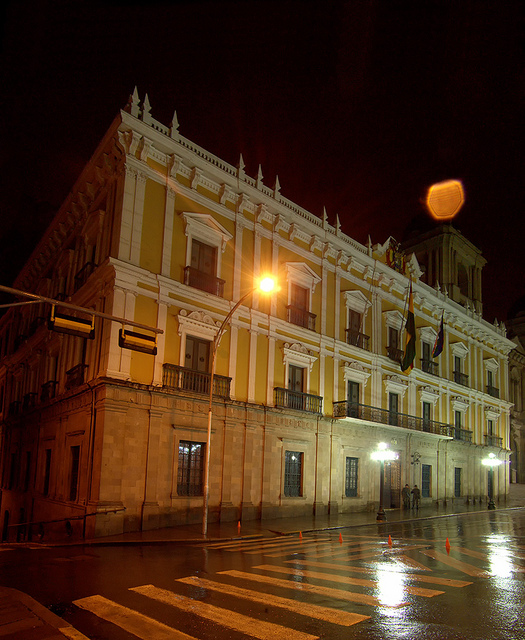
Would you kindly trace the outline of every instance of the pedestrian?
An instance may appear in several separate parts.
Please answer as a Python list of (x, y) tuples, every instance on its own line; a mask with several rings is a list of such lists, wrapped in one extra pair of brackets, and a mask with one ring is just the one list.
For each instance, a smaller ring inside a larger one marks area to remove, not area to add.
[(419, 509), (420, 491), (416, 484), (414, 487), (411, 492), (412, 494), (412, 507), (416, 509)]
[(410, 489), (408, 484), (406, 484), (402, 490), (402, 492), (403, 504), (405, 509), (409, 509), (410, 507)]

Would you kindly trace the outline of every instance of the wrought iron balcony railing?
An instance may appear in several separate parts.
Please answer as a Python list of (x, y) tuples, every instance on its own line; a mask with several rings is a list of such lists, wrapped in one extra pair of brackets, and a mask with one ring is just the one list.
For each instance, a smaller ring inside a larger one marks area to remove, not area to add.
[(351, 329), (346, 330), (347, 343), (365, 350), (369, 350), (369, 336)]
[(387, 356), (392, 360), (398, 363), (401, 363), (404, 354), (402, 350), (396, 347), (392, 346), (388, 346), (387, 349)]
[(457, 427), (453, 427), (453, 432), (452, 434), (455, 440), (458, 440), (466, 442), (472, 442), (472, 431)]
[(274, 388), (275, 398), (275, 406), (281, 408), (292, 409), (311, 413), (322, 414), (322, 397), (310, 394), (295, 391), (283, 388)]
[(31, 393), (28, 393), (23, 396), (22, 409), (24, 411), (31, 408), (35, 406), (37, 401), (37, 396), (38, 394), (33, 392), (29, 392)]
[(486, 391), (487, 393), (488, 394), (495, 398), (499, 398), (500, 397), (499, 392), (499, 388), (494, 387), (491, 385), (487, 385)]
[(454, 382), (463, 386), (469, 386), (468, 379), (468, 375), (458, 371), (454, 371), (453, 376)]
[(45, 402), (55, 397), (57, 388), (58, 382), (54, 380), (50, 380), (42, 385), (41, 388), (40, 401)]
[(389, 410), (347, 401), (333, 402), (333, 414), (335, 418), (341, 418), (348, 417), (361, 419), (380, 424), (391, 425), (417, 431), (452, 437), (453, 426), (447, 424)]
[(438, 363), (431, 360), (429, 360), (421, 359), (421, 370), (427, 373), (429, 373), (435, 376), (438, 376), (439, 367)]
[(503, 439), (504, 438), (493, 435), (484, 435), (485, 445), (490, 446), (492, 446), (502, 448), (503, 444)]
[(212, 275), (203, 272), (191, 266), (186, 266), (184, 270), (184, 284), (201, 290), (210, 293), (219, 297), (223, 297), (225, 281)]
[(308, 329), (314, 331), (315, 327), (316, 315), (311, 313), (308, 311), (299, 307), (292, 305), (287, 305), (287, 321), (291, 323)]
[[(169, 389), (174, 389), (180, 391), (187, 391), (196, 393), (209, 395), (211, 373), (203, 372), (167, 363), (163, 365), (163, 386)], [(214, 374), (213, 385), (213, 395), (228, 399), (230, 398), (230, 390), (231, 378)]]
[(85, 380), (85, 372), (89, 366), (86, 364), (78, 364), (66, 372), (66, 378), (65, 389), (69, 390), (84, 384)]

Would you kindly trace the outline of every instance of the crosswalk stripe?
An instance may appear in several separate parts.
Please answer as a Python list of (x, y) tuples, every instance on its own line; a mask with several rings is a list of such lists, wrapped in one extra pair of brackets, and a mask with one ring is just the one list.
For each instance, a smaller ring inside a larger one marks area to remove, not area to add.
[(77, 606), (90, 612), (116, 625), (143, 640), (193, 640), (197, 639), (126, 607), (118, 604), (99, 595), (89, 596), (72, 602)]
[[(289, 560), (285, 563), (323, 568), (327, 568), (342, 571), (347, 571), (351, 573), (362, 573), (371, 574), (372, 570), (367, 568), (357, 567), (340, 563), (336, 564), (305, 560)], [(406, 573), (402, 572), (402, 577), (410, 580), (459, 588), (461, 588), (472, 584), (472, 582), (462, 581), (446, 578), (441, 578), (433, 576)], [(387, 565), (381, 568), (382, 571), (390, 571), (397, 574), (401, 572), (393, 570)]]
[[(288, 575), (296, 575), (333, 582), (350, 585), (377, 588), (380, 586), (379, 581), (355, 578), (333, 574), (329, 574), (312, 571), (282, 567), (274, 565), (259, 565), (253, 568), (267, 571), (271, 571)], [(424, 597), (432, 597), (443, 594), (445, 592), (437, 590), (415, 587), (411, 587), (407, 585), (403, 585), (403, 590), (408, 593)], [(406, 575), (397, 573), (403, 580)]]
[[(342, 551), (340, 551), (341, 545), (337, 542), (337, 552), (332, 551), (328, 554), (326, 554), (316, 557), (323, 558), (328, 558), (348, 556), (353, 557), (360, 557), (356, 554), (352, 553), (348, 553), (344, 546)], [(286, 556), (290, 555), (291, 551), (290, 550), (277, 553), (267, 554), (268, 557), (273, 558), (277, 558)], [(377, 547), (377, 543), (371, 543), (363, 545), (360, 544), (361, 548)], [(311, 549), (307, 549), (306, 553), (309, 553), (316, 550)], [(372, 555), (376, 555), (376, 553), (380, 553), (379, 549), (378, 551), (373, 553)], [(334, 549), (334, 543), (330, 543)], [(324, 550), (321, 552), (324, 553)]]
[(392, 557), (391, 559), (397, 563), (402, 564), (411, 568), (414, 569), (426, 571), (432, 571), (430, 568), (415, 560), (402, 554), (398, 555)]
[(364, 620), (369, 618), (369, 616), (358, 614), (293, 600), (274, 595), (241, 588), (223, 583), (219, 583), (195, 576), (190, 576), (176, 580), (180, 582), (212, 590), (268, 605), (276, 606), (298, 614), (336, 624), (343, 626), (351, 626)]
[(145, 585), (129, 589), (153, 600), (187, 611), (225, 627), (242, 633), (250, 637), (258, 638), (260, 640), (281, 640), (285, 638), (292, 640), (318, 640), (318, 636), (313, 635), (247, 616), (228, 609), (224, 609), (204, 602), (176, 594), (170, 591), (150, 585)]
[[(251, 549), (243, 552), (248, 555), (252, 555), (259, 554), (267, 550), (271, 550), (276, 548), (285, 550), (294, 548), (301, 549), (308, 548), (309, 551), (312, 546), (319, 547), (324, 547), (333, 543), (329, 542), (319, 542), (311, 540), (303, 541), (297, 541), (285, 543), (277, 543), (263, 547), (253, 550)], [(287, 555), (291, 552), (289, 550), (281, 555)], [(273, 555), (270, 557), (274, 557)]]
[[(386, 606), (377, 597), (345, 590), (338, 589), (305, 583), (300, 583), (258, 574), (249, 573), (236, 570), (219, 571), (220, 575), (227, 575), (243, 579), (299, 591), (307, 592), (347, 601), (370, 605), (381, 606)], [(407, 605), (409, 602), (403, 602), (390, 605), (391, 608), (396, 608)]]
[(386, 556), (393, 556), (409, 550), (421, 549), (430, 546), (427, 544), (425, 545), (409, 545), (401, 547), (385, 548), (386, 547), (377, 548), (376, 551), (371, 552), (353, 553), (348, 553), (344, 552), (317, 556), (318, 559), (331, 558), (347, 558), (352, 561), (356, 559), (364, 559), (381, 555)]
[(459, 571), (475, 577), (489, 577), (489, 574), (485, 571), (478, 568), (468, 563), (460, 561), (441, 552), (434, 550), (420, 550), (421, 553), (441, 562), (446, 565), (451, 566)]
[[(454, 550), (456, 550), (463, 554), (471, 556), (480, 559), (484, 560), (492, 565), (497, 559), (497, 557), (490, 557), (490, 551), (485, 552), (485, 553), (472, 550), (461, 547), (454, 547)], [(520, 557), (513, 554), (512, 556), (502, 557), (500, 562), (505, 564), (506, 568), (510, 571), (521, 573), (525, 573), (525, 567), (515, 564), (510, 561)]]

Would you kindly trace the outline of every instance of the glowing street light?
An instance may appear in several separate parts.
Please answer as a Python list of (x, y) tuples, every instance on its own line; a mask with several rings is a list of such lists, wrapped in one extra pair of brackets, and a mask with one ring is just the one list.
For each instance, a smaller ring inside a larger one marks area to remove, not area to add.
[(490, 476), (489, 485), (489, 498), (488, 509), (492, 510), (496, 509), (493, 497), (494, 491), (494, 467), (502, 464), (504, 462), (502, 460), (498, 459), (494, 453), (489, 453), (487, 458), (481, 460), (482, 464), (489, 467), (489, 478)]
[(372, 460), (380, 461), (380, 494), (379, 507), (376, 519), (378, 521), (382, 521), (386, 520), (386, 516), (383, 505), (384, 479), (384, 465), (385, 461), (391, 461), (397, 459), (397, 453), (389, 449), (387, 444), (383, 442), (379, 442), (377, 450), (372, 452), (371, 455)]
[(276, 289), (276, 283), (274, 279), (268, 275), (259, 280), (255, 287), (242, 296), (236, 304), (231, 309), (222, 322), (217, 333), (214, 338), (212, 347), (211, 368), (209, 384), (209, 399), (208, 416), (207, 437), (204, 485), (204, 494), (203, 509), (202, 530), (203, 536), (207, 536), (209, 503), (209, 481), (210, 461), (211, 439), (212, 415), (213, 411), (213, 388), (216, 357), (218, 347), (222, 336), (230, 319), (243, 302), (251, 295), (256, 292), (260, 292), (268, 294)]

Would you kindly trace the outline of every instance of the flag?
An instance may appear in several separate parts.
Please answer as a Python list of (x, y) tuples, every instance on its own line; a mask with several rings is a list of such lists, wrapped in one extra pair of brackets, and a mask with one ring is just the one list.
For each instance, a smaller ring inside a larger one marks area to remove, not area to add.
[(405, 328), (406, 333), (405, 348), (404, 355), (401, 361), (401, 369), (404, 373), (408, 373), (413, 369), (416, 352), (416, 340), (415, 321), (413, 300), (412, 287), (412, 282), (410, 282), (409, 298), (408, 303), (408, 310)]
[(443, 349), (444, 343), (444, 312), (442, 315), (440, 326), (434, 345), (432, 353), (432, 357), (434, 358), (440, 355)]

